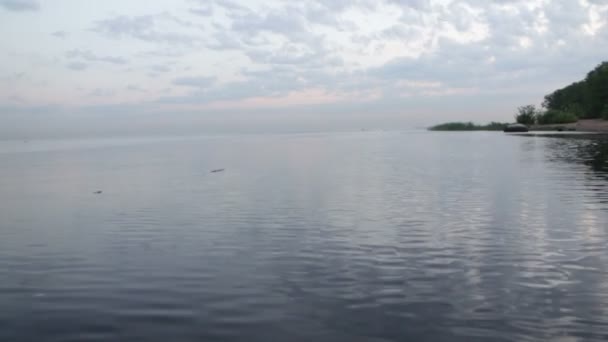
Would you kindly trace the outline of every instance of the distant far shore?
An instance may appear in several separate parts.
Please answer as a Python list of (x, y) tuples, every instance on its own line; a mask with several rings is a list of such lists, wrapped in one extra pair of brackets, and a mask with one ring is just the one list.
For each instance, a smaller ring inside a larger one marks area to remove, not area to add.
[[(596, 119), (581, 119), (576, 122), (564, 124), (556, 124), (534, 125), (529, 126), (530, 131), (568, 131), (591, 132), (608, 133), (608, 120)], [(450, 122), (429, 127), (428, 130), (435, 131), (502, 131), (509, 123), (499, 123), (495, 122), (485, 125), (478, 125), (471, 122)]]

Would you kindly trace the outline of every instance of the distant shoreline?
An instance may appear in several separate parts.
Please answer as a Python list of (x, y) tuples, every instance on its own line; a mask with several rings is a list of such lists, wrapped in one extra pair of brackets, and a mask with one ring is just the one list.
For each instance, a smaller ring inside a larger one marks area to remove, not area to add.
[[(581, 119), (574, 123), (562, 124), (531, 125), (529, 126), (530, 131), (558, 131), (562, 130), (569, 131), (587, 132), (608, 133), (608, 120), (596, 119)], [(453, 122), (449, 123), (439, 124), (428, 128), (429, 131), (502, 131), (505, 126), (509, 124), (505, 123), (493, 123), (486, 125), (478, 125), (471, 122)]]
[(507, 123), (494, 122), (484, 125), (479, 125), (472, 122), (449, 122), (440, 124), (427, 128), (430, 131), (501, 131), (509, 124)]

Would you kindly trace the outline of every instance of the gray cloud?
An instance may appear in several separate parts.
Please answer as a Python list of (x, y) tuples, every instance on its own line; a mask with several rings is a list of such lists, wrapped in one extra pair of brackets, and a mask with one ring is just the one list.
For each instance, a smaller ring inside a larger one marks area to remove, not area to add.
[(208, 7), (210, 8), (193, 8), (189, 10), (191, 14), (192, 13), (200, 16), (207, 17), (211, 16), (213, 13), (213, 12), (212, 8)]
[(24, 72), (14, 72), (7, 75), (1, 76), (0, 77), (0, 82), (13, 82), (21, 80), (25, 77), (26, 77), (26, 73)]
[(234, 15), (243, 16), (251, 14), (253, 12), (246, 6), (244, 6), (235, 1), (231, 0), (215, 0), (215, 4), (229, 11), (231, 15)]
[(420, 11), (423, 10), (428, 10), (431, 6), (431, 4), (429, 0), (391, 0), (388, 2), (401, 6), (405, 8), (409, 8)]
[(257, 97), (279, 97), (284, 96), (292, 92), (305, 90), (312, 87), (323, 87), (331, 85), (334, 91), (344, 90), (348, 87), (343, 84), (353, 85), (353, 81), (362, 81), (362, 78), (355, 78), (348, 74), (342, 73), (338, 75), (329, 75), (320, 70), (302, 70), (292, 65), (275, 65), (266, 70), (253, 71), (245, 69), (242, 73), (246, 80), (227, 83), (211, 87), (215, 83), (208, 77), (199, 77), (179, 79), (173, 84), (192, 87), (193, 91), (189, 94), (180, 96), (164, 97), (159, 99), (159, 103), (182, 104), (203, 104), (218, 101), (230, 101), (247, 99)]
[(161, 64), (157, 65), (153, 65), (149, 67), (150, 70), (156, 73), (166, 73), (171, 71), (172, 70), (168, 65), (164, 64)]
[(63, 31), (56, 31), (51, 34), (51, 35), (58, 38), (63, 39), (67, 38), (69, 34), (67, 32)]
[(34, 0), (0, 0), (0, 6), (7, 10), (14, 11), (36, 11), (40, 9), (40, 5), (38, 1)]
[(192, 87), (194, 89), (190, 94), (183, 96), (164, 97), (159, 100), (160, 103), (167, 103), (178, 104), (189, 103), (202, 104), (217, 101), (225, 101), (245, 99), (262, 96), (271, 97), (276, 97), (288, 94), (289, 92), (302, 89), (316, 82), (309, 80), (319, 75), (314, 76), (308, 75), (309, 79), (303, 79), (301, 74), (292, 67), (287, 67), (275, 66), (271, 70), (259, 71), (250, 71), (244, 70), (243, 73), (247, 78), (247, 80), (223, 84), (212, 88), (211, 86), (215, 84), (215, 79), (210, 77), (192, 77), (180, 78), (173, 81), (175, 85)]
[(170, 72), (174, 69), (168, 65), (174, 64), (172, 63), (166, 63), (164, 64), (160, 64), (152, 65), (147, 68), (149, 71), (147, 74), (148, 76), (153, 78), (157, 77), (161, 74), (165, 74)]
[[(141, 52), (132, 54), (133, 75), (157, 77), (154, 81), (155, 89), (172, 86), (176, 91), (159, 99), (151, 98), (158, 93), (149, 88), (150, 99), (140, 108), (156, 108), (158, 104), (205, 104), (221, 101), (230, 102), (259, 97), (275, 98), (310, 90), (337, 98), (332, 110), (339, 110), (360, 99), (360, 95), (375, 94), (367, 109), (399, 111), (413, 103), (428, 105), (441, 102), (437, 98), (446, 97), (463, 108), (470, 108), (476, 103), (500, 102), (513, 108), (526, 99), (540, 99), (549, 91), (578, 79), (608, 55), (608, 25), (600, 26), (591, 34), (583, 29), (590, 21), (589, 7), (583, 2), (564, 0), (530, 2), (523, 0), (456, 0), (449, 2), (430, 0), (350, 0), (265, 3), (257, 7), (252, 3), (227, 0), (201, 1), (167, 12), (149, 15), (121, 15), (95, 22), (92, 30), (105, 38), (129, 41), (143, 47)], [(73, 70), (83, 70), (98, 63), (123, 64), (127, 62), (123, 57), (101, 56), (90, 51), (72, 50), (66, 56), (73, 62), (66, 66)], [(142, 91), (139, 86), (120, 83), (114, 89)], [(370, 15), (370, 22), (387, 21), (372, 25), (352, 18)], [(95, 91), (96, 96), (109, 96), (110, 91), (102, 89)], [(605, 22), (608, 14), (599, 10), (599, 20)], [(605, 1), (593, 0), (601, 6)], [(187, 64), (192, 70), (183, 69)]]
[(280, 10), (276, 10), (263, 14), (252, 13), (246, 16), (232, 16), (233, 21), (231, 27), (232, 30), (240, 32), (243, 34), (256, 34), (262, 31), (272, 32), (286, 36), (291, 36), (306, 32), (304, 20), (300, 11), (293, 7), (287, 7)]
[[(270, 65), (291, 65), (305, 72), (309, 69), (324, 68), (328, 69), (343, 66), (344, 62), (338, 51), (330, 47), (324, 34), (313, 32), (310, 28), (310, 24), (332, 25), (340, 30), (345, 27), (351, 27), (352, 23), (335, 19), (338, 9), (343, 10), (351, 6), (345, 2), (342, 6), (339, 1), (328, 6), (325, 2), (314, 3), (312, 2), (297, 6), (289, 4), (283, 7), (266, 11), (256, 12), (246, 7), (224, 0), (216, 3), (224, 8), (230, 21), (223, 25), (216, 25), (216, 30), (213, 36), (215, 40), (207, 44), (208, 48), (222, 50), (232, 50), (240, 52), (249, 58), (253, 64)], [(285, 42), (278, 46), (273, 35), (280, 35)]]
[(84, 70), (88, 68), (88, 64), (81, 62), (71, 62), (67, 64), (66, 67), (72, 70), (79, 71), (80, 71)]
[(244, 52), (250, 59), (259, 63), (274, 65), (298, 65), (302, 67), (330, 67), (343, 65), (343, 61), (338, 57), (330, 57), (328, 52), (322, 49), (311, 50), (304, 48), (304, 49), (291, 45), (292, 46), (287, 46), (281, 51), (269, 51), (262, 49), (249, 49)]
[(98, 97), (110, 97), (114, 96), (116, 92), (114, 90), (108, 89), (99, 88), (95, 88), (88, 94), (89, 96)]
[[(376, 9), (376, 3), (369, 1), (312, 2), (302, 6), (289, 4), (262, 12), (256, 12), (246, 6), (224, 0), (214, 2), (226, 11), (230, 22), (216, 26), (215, 41), (207, 45), (213, 49), (238, 51), (248, 57), (252, 64), (266, 67), (256, 71), (244, 70), (240, 73), (246, 80), (219, 85), (211, 89), (204, 78), (199, 85), (206, 91), (193, 90), (190, 95), (161, 99), (173, 103), (203, 103), (220, 100), (235, 100), (261, 96), (282, 96), (290, 92), (314, 88), (336, 91), (355, 92), (379, 90), (385, 99), (400, 98), (404, 94), (449, 94), (460, 91), (473, 91), (477, 93), (518, 91), (518, 87), (523, 83), (541, 93), (563, 80), (575, 77), (599, 62), (601, 56), (593, 47), (608, 40), (605, 29), (596, 36), (586, 36), (580, 28), (589, 18), (581, 4), (566, 0), (555, 0), (549, 5), (534, 8), (524, 1), (500, 1), (462, 0), (443, 5), (424, 0), (386, 0), (402, 10), (401, 21), (392, 27), (368, 36), (360, 35), (355, 28), (350, 35), (351, 42), (362, 49), (374, 43), (381, 48), (388, 42), (408, 45), (411, 41), (425, 37), (420, 43), (421, 55), (413, 57), (398, 57), (381, 66), (364, 67), (352, 72), (344, 71), (345, 62), (340, 49), (330, 45), (325, 36), (311, 31), (310, 24), (320, 24), (340, 28), (337, 14), (356, 7), (371, 11)], [(279, 47), (267, 38), (267, 32), (281, 36), (287, 41)], [(196, 87), (197, 82), (193, 79), (174, 83)]]
[(73, 59), (79, 59), (84, 60), (88, 62), (101, 62), (113, 64), (123, 65), (129, 63), (126, 59), (121, 57), (107, 56), (98, 56), (90, 51), (84, 50), (71, 50), (66, 53), (66, 57)]
[(195, 8), (191, 8), (190, 7), (189, 12), (196, 15), (204, 17), (208, 17), (212, 16), (214, 12), (212, 4), (208, 1), (197, 1), (199, 4), (199, 6)]
[(133, 38), (144, 41), (154, 43), (161, 43), (175, 45), (179, 45), (194, 46), (200, 43), (202, 39), (200, 35), (189, 33), (173, 32), (156, 28), (162, 24), (168, 24), (175, 25), (179, 27), (194, 27), (195, 25), (187, 21), (181, 19), (167, 12), (163, 12), (155, 15), (131, 16), (117, 16), (113, 18), (99, 21), (96, 22), (92, 30), (105, 36), (112, 39)]
[[(457, 29), (465, 30), (470, 27), (473, 19), (471, 15), (461, 11), (463, 3), (483, 10), (481, 20), (487, 25), (489, 32), (487, 38), (476, 42), (460, 43), (445, 37), (438, 37), (436, 49), (417, 58), (397, 58), (384, 65), (367, 70), (367, 75), (375, 80), (384, 82), (388, 85), (393, 85), (401, 80), (440, 82), (445, 88), (477, 88), (478, 93), (510, 91), (526, 91), (522, 89), (534, 89), (540, 93), (549, 92), (552, 88), (569, 79), (573, 81), (582, 77), (583, 73), (601, 61), (602, 55), (593, 48), (608, 37), (606, 30), (595, 36), (585, 35), (580, 27), (588, 20), (587, 14), (582, 5), (576, 2), (564, 0), (557, 0), (546, 6), (539, 8), (531, 8), (526, 1), (496, 1), (492, 3), (474, 0), (460, 2), (457, 9), (452, 6), (441, 13), (443, 19)], [(506, 9), (496, 4), (509, 4), (514, 9)]]
[(126, 89), (132, 91), (139, 92), (143, 92), (143, 93), (147, 92), (147, 90), (143, 88), (138, 85), (134, 84), (131, 84), (127, 85)]
[(174, 80), (173, 84), (181, 86), (185, 86), (204, 89), (209, 87), (215, 83), (215, 77), (210, 77), (201, 76), (199, 77), (186, 77), (178, 78)]

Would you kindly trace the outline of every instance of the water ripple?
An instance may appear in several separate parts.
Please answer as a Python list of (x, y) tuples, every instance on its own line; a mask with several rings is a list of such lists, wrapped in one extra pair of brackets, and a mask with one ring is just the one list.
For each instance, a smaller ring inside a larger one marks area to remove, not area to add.
[[(508, 136), (486, 133), (458, 134), (354, 134), (229, 137), (210, 139), (165, 140), (123, 145), (118, 142), (60, 148), (39, 146), (39, 151), (3, 153), (7, 167), (0, 169), (1, 198), (0, 255), (0, 341), (80, 341), (84, 340), (167, 341), (268, 341), (409, 341), (600, 341), (608, 339), (608, 194), (605, 139), (599, 136)], [(209, 175), (208, 170), (224, 166), (225, 173)], [(91, 189), (104, 189), (103, 195), (91, 195)]]

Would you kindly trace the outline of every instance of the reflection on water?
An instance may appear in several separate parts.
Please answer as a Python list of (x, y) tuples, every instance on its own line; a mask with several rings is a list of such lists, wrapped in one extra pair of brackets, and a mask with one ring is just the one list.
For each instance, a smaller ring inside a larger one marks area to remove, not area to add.
[(581, 144), (580, 152), (585, 163), (591, 167), (594, 171), (603, 172), (608, 172), (608, 139), (605, 137), (600, 137), (602, 138), (591, 139), (585, 144)]
[[(129, 141), (38, 143), (32, 149), (1, 145), (0, 191), (0, 341), (80, 341), (84, 340), (179, 341), (221, 340), (226, 341), (401, 341), (405, 340), (454, 341), (600, 341), (608, 338), (608, 231), (608, 193), (606, 171), (606, 140), (600, 137), (511, 136), (500, 133), (376, 133), (247, 136)], [(223, 173), (208, 172), (223, 167)]]
[(547, 145), (551, 150), (550, 158), (556, 158), (566, 162), (579, 163), (583, 163), (600, 174), (608, 172), (608, 136), (602, 134), (584, 135), (586, 134), (568, 135), (558, 135), (560, 134), (550, 135), (546, 134), (543, 136), (554, 139), (548, 139)]
[(565, 135), (556, 134), (554, 135), (544, 135), (547, 141), (546, 145), (548, 149), (547, 154), (548, 159), (558, 164), (563, 163), (568, 163), (575, 165), (585, 166), (588, 170), (580, 171), (585, 174), (587, 181), (587, 188), (593, 192), (598, 199), (600, 203), (608, 203), (608, 183), (605, 182), (608, 180), (608, 135), (598, 134), (588, 134)]

